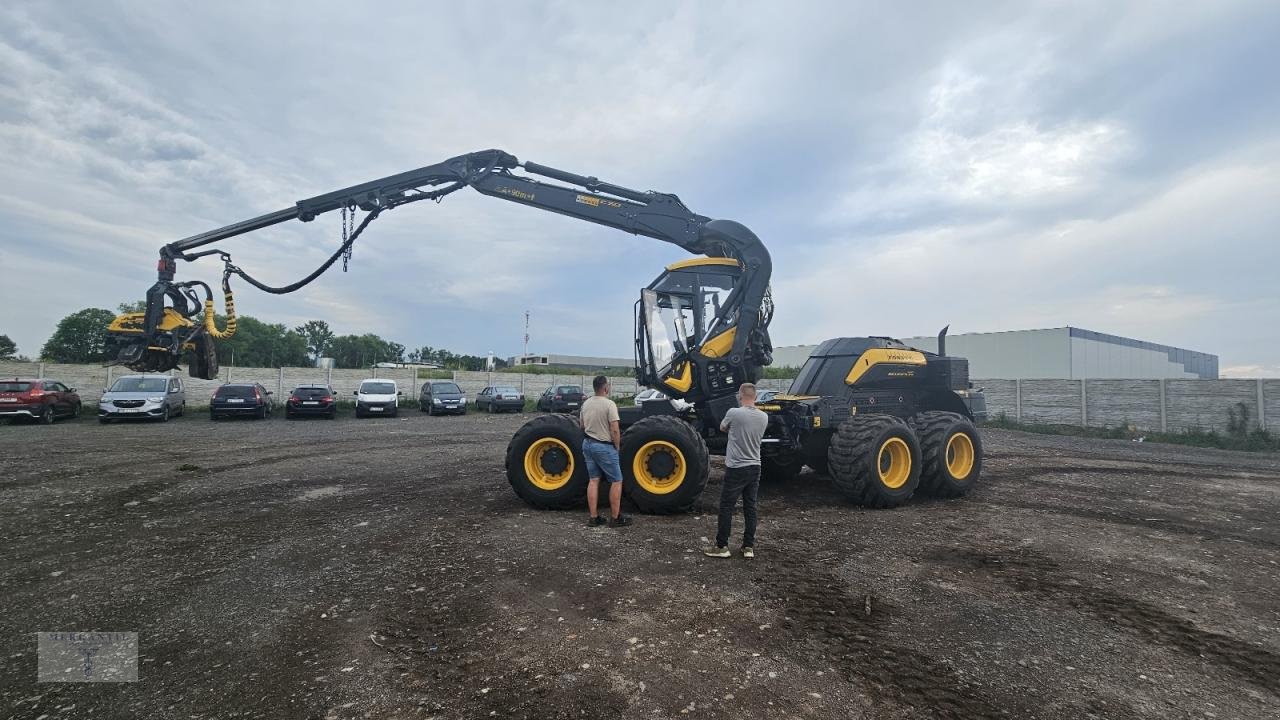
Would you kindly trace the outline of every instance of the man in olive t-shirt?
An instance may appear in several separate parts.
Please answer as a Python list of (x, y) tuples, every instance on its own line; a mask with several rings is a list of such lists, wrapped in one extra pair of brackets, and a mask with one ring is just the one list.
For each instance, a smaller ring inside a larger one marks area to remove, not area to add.
[(619, 427), (620, 417), (616, 404), (609, 398), (610, 384), (605, 376), (601, 375), (594, 378), (593, 385), (595, 395), (584, 402), (579, 410), (579, 417), (584, 431), (583, 450), (589, 479), (587, 493), (589, 516), (588, 525), (594, 527), (606, 523), (605, 519), (597, 514), (600, 477), (606, 476), (610, 482), (609, 499), (611, 514), (608, 523), (615, 528), (631, 524), (630, 518), (621, 514), (622, 475), (619, 460), (621, 435)]

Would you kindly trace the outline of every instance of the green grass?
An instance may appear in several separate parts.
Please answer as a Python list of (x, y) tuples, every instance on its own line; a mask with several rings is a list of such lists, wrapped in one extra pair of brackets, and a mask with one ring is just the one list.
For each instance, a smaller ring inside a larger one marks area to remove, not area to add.
[(441, 369), (419, 368), (417, 371), (417, 379), (441, 379), (452, 380), (454, 377), (454, 370)]
[(1104, 439), (1132, 439), (1143, 438), (1144, 442), (1151, 442), (1252, 452), (1280, 452), (1280, 437), (1260, 429), (1239, 429), (1226, 433), (1210, 430), (1195, 429), (1172, 433), (1148, 432), (1134, 429), (1128, 423), (1119, 427), (1087, 428), (1069, 425), (1021, 423), (1008, 418), (1006, 414), (1002, 413), (995, 418), (983, 423), (983, 427), (1012, 430), (1030, 433)]
[(763, 379), (774, 379), (793, 380), (799, 373), (799, 368), (783, 366), (767, 366), (762, 369), (762, 375)]

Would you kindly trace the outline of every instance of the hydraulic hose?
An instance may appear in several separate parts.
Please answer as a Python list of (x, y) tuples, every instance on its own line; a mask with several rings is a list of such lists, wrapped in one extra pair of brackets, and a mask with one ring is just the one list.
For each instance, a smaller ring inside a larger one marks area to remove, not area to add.
[(218, 330), (215, 323), (214, 301), (211, 295), (204, 301), (204, 330), (214, 339), (228, 339), (235, 335), (237, 324), (233, 295), (229, 283), (230, 272), (224, 272), (222, 284), (225, 312), (227, 318), (225, 330)]
[[(364, 230), (381, 212), (381, 207), (370, 212), (337, 250), (319, 267), (312, 273), (298, 281), (289, 285), (278, 287), (269, 286), (254, 278), (238, 267), (229, 265), (227, 272), (234, 273), (260, 290), (273, 294), (285, 294), (293, 292), (305, 286), (320, 276), (350, 248), (357, 238)], [(224, 288), (230, 303), (230, 291), (224, 274)]]

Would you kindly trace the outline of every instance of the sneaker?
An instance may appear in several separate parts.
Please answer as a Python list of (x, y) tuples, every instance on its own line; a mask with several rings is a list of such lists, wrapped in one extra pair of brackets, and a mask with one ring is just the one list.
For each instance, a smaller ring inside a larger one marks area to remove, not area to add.
[(624, 527), (632, 524), (632, 518), (621, 513), (617, 518), (609, 519), (609, 527)]
[(743, 547), (741, 552), (744, 558), (754, 558), (755, 556), (754, 549), (751, 547)]
[(703, 549), (703, 554), (709, 557), (724, 558), (729, 558), (731, 554), (730, 550), (726, 547), (708, 547)]
[(587, 522), (588, 527), (598, 527), (604, 525), (607, 521), (604, 515), (598, 515), (597, 516), (590, 518)]

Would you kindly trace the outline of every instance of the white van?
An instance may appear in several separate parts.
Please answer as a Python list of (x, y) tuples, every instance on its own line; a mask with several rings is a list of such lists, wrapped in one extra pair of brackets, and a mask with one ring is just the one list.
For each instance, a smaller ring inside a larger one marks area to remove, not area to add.
[(355, 414), (357, 418), (383, 415), (395, 417), (398, 412), (398, 399), (402, 394), (394, 380), (380, 379), (366, 379), (361, 382), (359, 389), (354, 392), (356, 399), (356, 407)]

